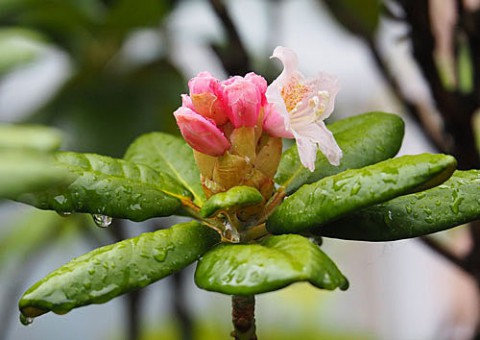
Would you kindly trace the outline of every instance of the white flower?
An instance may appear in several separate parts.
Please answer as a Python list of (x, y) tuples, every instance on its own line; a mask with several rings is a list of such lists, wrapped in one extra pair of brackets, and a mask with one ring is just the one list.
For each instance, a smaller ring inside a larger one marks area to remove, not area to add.
[[(336, 77), (321, 73), (314, 77), (306, 79), (298, 70), (298, 61), (295, 52), (288, 48), (278, 46), (274, 51), (272, 57), (277, 58), (283, 63), (284, 69), (277, 79), (268, 86), (266, 93), (267, 101), (274, 105), (274, 110), (270, 110), (264, 121), (264, 129), (271, 134), (281, 137), (295, 137), (298, 150), (302, 164), (313, 172), (315, 168), (315, 163), (317, 150), (321, 151), (332, 165), (339, 165), (342, 156), (342, 152), (331, 133), (327, 128), (323, 121), (330, 116), (333, 110), (335, 97), (339, 89), (338, 81)], [(278, 114), (283, 118), (284, 126), (278, 126)]]

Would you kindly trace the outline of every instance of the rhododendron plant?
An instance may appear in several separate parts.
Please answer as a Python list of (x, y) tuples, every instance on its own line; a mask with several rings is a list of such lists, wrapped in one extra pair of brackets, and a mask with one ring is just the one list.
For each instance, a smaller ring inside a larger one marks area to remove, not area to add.
[[(62, 315), (75, 308), (94, 303), (103, 303), (118, 296), (143, 287), (179, 271), (198, 260), (194, 281), (200, 288), (232, 296), (234, 335), (236, 339), (256, 339), (254, 317), (254, 296), (279, 289), (296, 282), (307, 281), (319, 289), (348, 289), (348, 280), (319, 246), (322, 237), (372, 241), (390, 241), (429, 234), (480, 218), (478, 204), (479, 170), (454, 172), (457, 161), (452, 156), (426, 154), (394, 157), (400, 148), (404, 130), (403, 120), (396, 115), (380, 112), (370, 112), (333, 123), (327, 128), (323, 121), (332, 113), (339, 86), (335, 77), (323, 74), (307, 79), (297, 69), (297, 58), (293, 50), (279, 46), (272, 54), (285, 66), (279, 77), (269, 85), (263, 77), (254, 72), (220, 81), (207, 72), (202, 72), (188, 82), (189, 94), (182, 95), (182, 104), (174, 113), (183, 139), (159, 131), (142, 135), (130, 145), (123, 159), (91, 154), (57, 151), (58, 143), (54, 143), (47, 150), (25, 153), (25, 143), (11, 150), (0, 150), (4, 172), (9, 159), (23, 159), (20, 167), (8, 167), (0, 196), (15, 199), (43, 209), (55, 210), (63, 215), (79, 212), (92, 214), (97, 225), (107, 228), (113, 217), (141, 221), (151, 218), (175, 215), (191, 217), (191, 221), (164, 228), (99, 248), (73, 260), (51, 273), (27, 290), (19, 302), (22, 323), (29, 324), (36, 317), (51, 311)], [(296, 144), (282, 153), (282, 138), (295, 138)], [(10, 182), (19, 182), (22, 186), (9, 186)], [(9, 127), (15, 135), (22, 132)]]

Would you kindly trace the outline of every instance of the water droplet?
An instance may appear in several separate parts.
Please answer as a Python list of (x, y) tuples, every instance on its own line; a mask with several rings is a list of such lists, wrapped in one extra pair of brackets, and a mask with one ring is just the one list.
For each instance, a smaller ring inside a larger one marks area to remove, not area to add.
[(67, 203), (68, 199), (63, 195), (57, 195), (59, 196), (55, 196), (54, 199), (58, 204), (63, 205)]
[(28, 317), (23, 314), (20, 314), (20, 323), (21, 321), (22, 325), (27, 326), (33, 323), (34, 319), (33, 317)]
[(358, 182), (356, 182), (353, 186), (350, 193), (351, 195), (355, 195), (359, 192), (361, 188), (361, 184)]
[(73, 213), (69, 212), (57, 211), (57, 214), (62, 217), (67, 217), (71, 215)]
[(321, 246), (323, 242), (323, 240), (321, 236), (317, 235), (310, 235), (309, 240), (313, 243), (319, 246)]
[(129, 207), (129, 209), (133, 211), (137, 211), (141, 210), (141, 205), (138, 203), (134, 204), (131, 204)]
[(98, 227), (105, 228), (111, 225), (113, 218), (108, 216), (99, 214), (93, 214), (92, 216), (95, 223)]
[(224, 222), (225, 228), (222, 233), (222, 236), (226, 239), (233, 243), (239, 243), (240, 241), (240, 235), (238, 231), (233, 227), (232, 228), (231, 224), (227, 221)]
[(425, 218), (425, 222), (429, 224), (432, 224), (434, 222), (434, 218), (432, 216), (428, 216)]
[(391, 210), (390, 209), (384, 217), (384, 221), (387, 226), (390, 226), (393, 221), (393, 214)]
[(463, 197), (459, 197), (457, 196), (454, 201), (452, 205), (451, 204), (451, 209), (453, 213), (458, 214), (459, 212), (459, 207), (462, 201), (463, 201)]

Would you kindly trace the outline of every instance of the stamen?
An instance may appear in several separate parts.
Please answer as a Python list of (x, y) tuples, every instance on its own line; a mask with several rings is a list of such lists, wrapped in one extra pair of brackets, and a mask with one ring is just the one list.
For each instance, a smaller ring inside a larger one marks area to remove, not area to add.
[(281, 89), (281, 95), (284, 100), (286, 107), (287, 111), (290, 112), (296, 107), (298, 103), (302, 101), (306, 96), (310, 90), (308, 87), (298, 82), (294, 81), (295, 82), (290, 82)]

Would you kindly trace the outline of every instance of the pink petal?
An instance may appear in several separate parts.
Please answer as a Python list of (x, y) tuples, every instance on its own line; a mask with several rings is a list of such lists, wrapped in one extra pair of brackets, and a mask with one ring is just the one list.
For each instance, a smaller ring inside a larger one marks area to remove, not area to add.
[(263, 127), (264, 131), (268, 133), (271, 136), (276, 137), (289, 138), (293, 138), (294, 136), (291, 131), (287, 130), (284, 117), (276, 110), (274, 104), (267, 104), (264, 108), (264, 116)]
[(219, 80), (214, 77), (208, 72), (199, 72), (197, 76), (189, 80), (188, 85), (190, 94), (199, 94), (207, 92), (211, 93), (215, 93), (216, 89), (218, 88)]
[(261, 96), (261, 104), (262, 106), (266, 104), (266, 99), (265, 95), (267, 88), (267, 82), (263, 77), (252, 72), (249, 72), (244, 78), (244, 79), (254, 84), (257, 88)]
[(207, 72), (202, 72), (188, 82), (190, 93), (190, 99), (192, 104), (192, 108), (199, 114), (212, 120), (218, 125), (224, 125), (228, 120), (228, 112), (229, 110), (225, 102), (223, 92), (220, 81)]
[(194, 110), (193, 104), (190, 96), (186, 95), (187, 94), (182, 94), (181, 96), (182, 102), (182, 106), (190, 109)]
[(222, 83), (226, 102), (230, 109), (228, 113), (229, 120), (231, 121), (235, 128), (242, 127), (251, 127), (256, 126), (261, 105), (261, 96), (255, 84), (246, 80), (241, 77), (233, 77)]
[(221, 156), (231, 147), (230, 143), (221, 130), (210, 120), (185, 107), (181, 107), (174, 112), (174, 115), (182, 135), (188, 144), (194, 149), (202, 153), (212, 156)]

